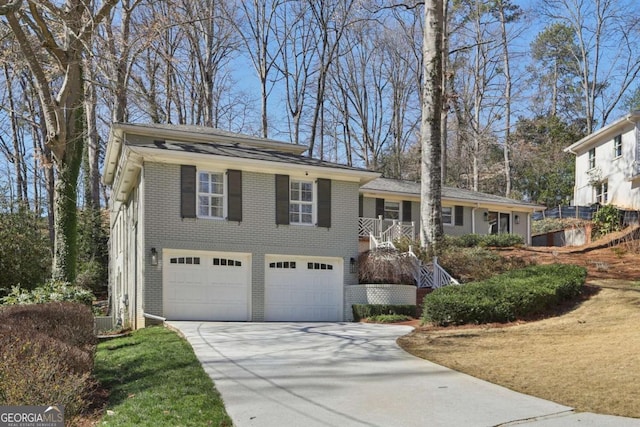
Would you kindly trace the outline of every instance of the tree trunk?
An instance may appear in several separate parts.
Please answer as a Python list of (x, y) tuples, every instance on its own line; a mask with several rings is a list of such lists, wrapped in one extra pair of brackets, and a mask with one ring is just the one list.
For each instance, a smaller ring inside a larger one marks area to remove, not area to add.
[(438, 253), (440, 243), (443, 233), (441, 214), (441, 135), (442, 85), (442, 51), (443, 5), (441, 0), (430, 0), (425, 2), (425, 23), (423, 48), (424, 56), (424, 63), (421, 135), (422, 154), (421, 171), (421, 242), (422, 246), (431, 249), (433, 253)]

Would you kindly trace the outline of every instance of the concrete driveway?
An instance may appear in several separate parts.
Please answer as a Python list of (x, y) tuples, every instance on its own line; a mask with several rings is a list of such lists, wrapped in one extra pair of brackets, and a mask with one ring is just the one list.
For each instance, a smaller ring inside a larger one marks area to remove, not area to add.
[(206, 371), (214, 381), (224, 400), (226, 409), (237, 427), (254, 426), (266, 427), (301, 426), (377, 426), (464, 427), (468, 426), (531, 425), (544, 427), (569, 426), (640, 426), (640, 420), (576, 413), (567, 407), (512, 391), (448, 369), (410, 355), (397, 346), (395, 339), (411, 331), (411, 327), (353, 323), (245, 323), (179, 322), (168, 322), (187, 338)]

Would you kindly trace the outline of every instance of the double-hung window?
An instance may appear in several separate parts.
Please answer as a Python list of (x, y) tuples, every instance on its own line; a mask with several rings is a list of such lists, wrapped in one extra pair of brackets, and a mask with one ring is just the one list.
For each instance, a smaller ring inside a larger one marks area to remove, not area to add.
[(622, 137), (621, 135), (617, 135), (614, 139), (614, 158), (621, 157), (622, 155)]
[(208, 172), (202, 171), (198, 173), (198, 216), (205, 218), (217, 218), (221, 219), (225, 217), (225, 190), (224, 173), (220, 172)]
[(591, 148), (588, 152), (588, 169), (592, 169), (595, 168), (596, 165), (595, 148)]
[(385, 200), (384, 205), (384, 219), (393, 220), (400, 220), (400, 202), (396, 201), (389, 201)]
[(596, 197), (596, 202), (602, 205), (607, 204), (608, 200), (608, 180), (607, 182), (606, 180), (601, 183), (595, 187)]
[(290, 180), (290, 187), (289, 219), (291, 224), (305, 224), (312, 225), (314, 221), (313, 207), (314, 203), (314, 185), (312, 181)]
[(442, 221), (443, 225), (452, 225), (454, 224), (453, 219), (454, 219), (453, 214), (453, 208), (451, 207), (444, 207), (443, 205), (441, 212)]

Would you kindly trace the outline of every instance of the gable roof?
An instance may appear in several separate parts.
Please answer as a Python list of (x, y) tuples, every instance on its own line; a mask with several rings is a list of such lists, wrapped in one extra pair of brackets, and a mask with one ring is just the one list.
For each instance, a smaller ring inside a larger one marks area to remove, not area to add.
[[(515, 207), (531, 211), (544, 210), (544, 206), (539, 205), (516, 200), (504, 197), (465, 189), (442, 186), (442, 199), (447, 201), (471, 204), (493, 205)], [(407, 196), (407, 197), (420, 200), (421, 192), (421, 183), (412, 181), (390, 179), (386, 178), (378, 178), (361, 186), (361, 193), (370, 194)]]
[(635, 126), (638, 121), (640, 121), (640, 111), (632, 111), (621, 118), (610, 124), (599, 129), (567, 147), (562, 151), (570, 153), (577, 154), (577, 150), (583, 150), (604, 140), (608, 140), (612, 138), (617, 134), (621, 132), (623, 128), (632, 124)]

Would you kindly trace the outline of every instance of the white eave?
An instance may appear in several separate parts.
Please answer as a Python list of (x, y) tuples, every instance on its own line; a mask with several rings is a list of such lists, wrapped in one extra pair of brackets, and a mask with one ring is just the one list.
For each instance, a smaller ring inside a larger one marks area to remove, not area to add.
[(143, 159), (141, 156), (135, 153), (127, 147), (124, 147), (115, 174), (112, 186), (112, 197), (115, 197), (115, 200), (119, 202), (125, 202), (128, 198), (132, 188), (135, 186), (139, 174), (142, 167)]
[(640, 120), (640, 111), (633, 111), (609, 125), (605, 126), (565, 148), (562, 151), (573, 154), (577, 154), (577, 150), (583, 150), (604, 140), (608, 140), (612, 138), (620, 132), (622, 128), (630, 123), (634, 124)]

